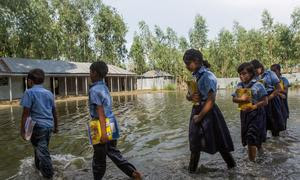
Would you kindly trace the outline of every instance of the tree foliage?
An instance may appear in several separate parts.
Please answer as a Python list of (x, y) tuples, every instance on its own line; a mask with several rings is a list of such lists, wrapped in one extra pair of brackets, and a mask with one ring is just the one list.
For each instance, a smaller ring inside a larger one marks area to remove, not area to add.
[(183, 53), (189, 48), (194, 48), (202, 51), (205, 59), (211, 63), (211, 69), (220, 77), (230, 77), (237, 76), (236, 68), (240, 63), (254, 59), (259, 59), (267, 67), (274, 63), (280, 63), (286, 70), (290, 70), (300, 63), (300, 8), (296, 8), (291, 14), (291, 25), (276, 22), (270, 13), (266, 9), (261, 14), (261, 28), (255, 29), (246, 29), (237, 22), (233, 23), (233, 29), (221, 29), (216, 38), (208, 39), (208, 30), (205, 18), (200, 15), (195, 16), (194, 23), (186, 37), (180, 36), (170, 27), (163, 29), (159, 26), (149, 27), (145, 21), (139, 22), (138, 29), (135, 33), (128, 53), (125, 37), (128, 30), (123, 18), (116, 9), (105, 4), (100, 0), (0, 0), (0, 57), (16, 57), (46, 59), (57, 59), (88, 62), (103, 60), (110, 64), (124, 66), (125, 60), (129, 58), (130, 69), (138, 74), (142, 74), (149, 70), (161, 70), (172, 74), (180, 80), (184, 80), (190, 77), (182, 60)]

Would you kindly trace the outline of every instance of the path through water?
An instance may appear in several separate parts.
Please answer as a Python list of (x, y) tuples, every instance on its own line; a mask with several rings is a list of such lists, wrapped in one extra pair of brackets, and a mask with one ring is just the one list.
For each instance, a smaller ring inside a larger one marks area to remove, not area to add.
[[(121, 127), (121, 137), (118, 142), (118, 147), (127, 159), (133, 163), (144, 175), (146, 179), (160, 180), (181, 179), (196, 179), (200, 178), (217, 179), (231, 178), (235, 179), (246, 178), (287, 179), (300, 179), (300, 91), (290, 91), (289, 102), (291, 112), (287, 131), (282, 133), (278, 139), (270, 137), (264, 145), (265, 151), (259, 155), (257, 163), (248, 162), (247, 149), (241, 146), (239, 113), (236, 106), (231, 102), (230, 91), (219, 91), (217, 102), (224, 115), (234, 141), (235, 149), (233, 154), (239, 166), (232, 170), (227, 170), (226, 166), (219, 154), (211, 155), (203, 153), (200, 161), (198, 174), (192, 175), (188, 173), (187, 168), (189, 157), (188, 132), (188, 123), (192, 104), (186, 101), (184, 93), (155, 93), (113, 97), (114, 103), (113, 109)], [(91, 164), (92, 148), (88, 143), (86, 131), (86, 124), (89, 120), (88, 109), (88, 104), (86, 100), (74, 101), (61, 102), (57, 104), (59, 123), (59, 133), (51, 138), (50, 146), (55, 172), (55, 179), (92, 179)], [(19, 133), (19, 126), (22, 109), (18, 106), (4, 109), (0, 109), (0, 179), (41, 179), (39, 173), (34, 169), (32, 156), (33, 152), (31, 145), (20, 138)], [(105, 179), (128, 179), (109, 159)]]

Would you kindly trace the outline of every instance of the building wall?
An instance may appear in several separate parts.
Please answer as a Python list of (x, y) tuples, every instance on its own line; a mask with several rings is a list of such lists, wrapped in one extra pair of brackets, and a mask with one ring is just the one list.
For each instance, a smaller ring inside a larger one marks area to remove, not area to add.
[[(12, 87), (12, 98), (15, 99), (21, 98), (25, 89), (24, 84), (25, 84), (24, 81), (23, 77), (11, 77)], [(9, 87), (9, 83), (8, 85), (2, 86), (0, 86), (0, 100), (9, 100), (10, 96), (9, 91), (10, 93)]]
[[(22, 97), (25, 89), (25, 82), (24, 77), (11, 77), (12, 79), (12, 95), (13, 99), (18, 99)], [(67, 77), (67, 94), (70, 95), (76, 95), (75, 77)], [(58, 88), (56, 94), (58, 96), (64, 96), (65, 94), (65, 84), (64, 77), (56, 77), (58, 78), (54, 78), (58, 81)], [(78, 94), (80, 95), (84, 95), (86, 94), (86, 90), (85, 77), (78, 77)], [(9, 100), (9, 85), (3, 85), (5, 86), (0, 86), (0, 100)], [(109, 77), (106, 80), (109, 87), (111, 82), (111, 78), (112, 78), (113, 81), (112, 86), (114, 92), (118, 92), (118, 77)], [(135, 90), (137, 86), (137, 81), (135, 77), (131, 77), (127, 77), (127, 86), (126, 90), (129, 91), (131, 90), (131, 78), (132, 78), (133, 88), (132, 90)], [(52, 78), (50, 77), (45, 77), (44, 83), (43, 84), (44, 88), (45, 88), (53, 92), (52, 87)], [(125, 89), (125, 82), (126, 78), (123, 76), (119, 78), (119, 83), (120, 91), (124, 91)], [(88, 78), (88, 86), (87, 90), (89, 89), (89, 85), (91, 84), (90, 78)]]
[(155, 88), (158, 89), (162, 89), (169, 84), (173, 84), (175, 83), (175, 79), (174, 78), (168, 79), (170, 78), (160, 77), (155, 77), (153, 78), (138, 78), (137, 81), (137, 88), (138, 90), (151, 89)]

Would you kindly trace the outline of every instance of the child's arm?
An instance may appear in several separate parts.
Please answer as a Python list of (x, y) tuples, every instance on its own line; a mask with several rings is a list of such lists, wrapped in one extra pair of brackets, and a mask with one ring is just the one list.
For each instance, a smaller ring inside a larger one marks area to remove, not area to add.
[(267, 105), (268, 103), (268, 97), (266, 96), (264, 97), (263, 97), (260, 101), (255, 104), (251, 106), (247, 107), (244, 109), (242, 110), (248, 112), (259, 108)]
[(21, 122), (21, 136), (25, 141), (25, 125), (26, 121), (29, 116), (30, 112), (30, 109), (25, 107), (24, 106), (23, 110)]
[(245, 94), (244, 93), (241, 97), (233, 96), (232, 101), (235, 103), (244, 103), (252, 101), (251, 100), (251, 98)]
[(97, 112), (99, 117), (101, 132), (101, 137), (100, 139), (101, 143), (105, 143), (109, 140), (108, 139), (106, 131), (106, 122), (105, 117), (106, 119), (103, 106), (101, 105), (99, 106), (98, 104), (97, 108)]
[(53, 132), (56, 133), (58, 133), (58, 126), (57, 117), (56, 108), (54, 107), (52, 111), (54, 122), (54, 128)]
[(201, 121), (204, 117), (212, 108), (214, 104), (216, 95), (214, 92), (211, 91), (208, 93), (208, 97), (204, 105), (204, 106), (198, 115), (196, 115), (193, 117), (194, 123), (198, 123), (201, 122)]
[[(278, 84), (277, 82), (275, 90), (268, 96), (269, 101), (270, 100), (272, 100), (275, 96), (280, 95), (281, 90), (282, 92), (282, 87), (281, 89), (279, 82)], [(280, 96), (283, 98), (286, 96), (284, 95)]]
[(255, 109), (265, 106), (268, 104), (268, 100), (267, 96), (266, 96), (261, 99), (262, 100), (253, 105)]

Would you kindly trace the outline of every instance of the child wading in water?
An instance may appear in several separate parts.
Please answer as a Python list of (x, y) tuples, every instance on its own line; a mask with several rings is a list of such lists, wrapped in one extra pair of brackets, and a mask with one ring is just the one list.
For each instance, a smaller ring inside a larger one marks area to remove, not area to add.
[(237, 92), (233, 94), (233, 102), (238, 103), (247, 103), (251, 102), (253, 104), (241, 110), (240, 116), (241, 120), (241, 134), (243, 147), (244, 146), (248, 145), (248, 156), (250, 161), (255, 161), (257, 149), (261, 149), (262, 142), (265, 142), (266, 138), (266, 123), (265, 116), (264, 107), (268, 102), (267, 95), (268, 95), (262, 83), (258, 82), (255, 77), (255, 69), (251, 63), (242, 63), (238, 68), (238, 74), (239, 72), (241, 82), (237, 86), (238, 90), (242, 88), (246, 88), (251, 90), (251, 97), (245, 94), (238, 97), (238, 93)]
[[(125, 160), (121, 153), (117, 148), (117, 140), (113, 140), (109, 141), (106, 131), (106, 118), (112, 119), (116, 121), (115, 117), (112, 111), (112, 102), (110, 94), (108, 89), (103, 79), (105, 78), (108, 72), (108, 66), (104, 62), (100, 61), (98, 62), (94, 62), (90, 67), (90, 77), (93, 84), (90, 86), (89, 95), (89, 105), (91, 118), (94, 120), (99, 120), (101, 125), (101, 129), (102, 135), (99, 144), (93, 145), (94, 152), (92, 165), (94, 178), (96, 180), (102, 179), (105, 173), (106, 169), (106, 155), (128, 176), (138, 180), (142, 179), (140, 174), (132, 164)], [(117, 130), (118, 132), (118, 127), (115, 127)]]
[(52, 131), (56, 134), (58, 132), (57, 125), (57, 119), (53, 94), (42, 86), (45, 76), (43, 70), (39, 69), (34, 69), (29, 72), (27, 79), (28, 81), (28, 86), (30, 89), (26, 90), (21, 101), (21, 106), (23, 106), (23, 113), (21, 123), (21, 135), (25, 140), (25, 124), (28, 117), (30, 116), (32, 120), (36, 123), (33, 130), (31, 138), (31, 142), (34, 148), (34, 158), (36, 167), (41, 173), (45, 178), (53, 178), (53, 170), (52, 163), (48, 147)]
[(204, 62), (202, 54), (199, 50), (191, 49), (185, 52), (183, 59), (187, 69), (192, 72), (193, 72), (193, 76), (197, 77), (198, 94), (187, 95), (188, 100), (198, 101), (200, 105), (194, 105), (192, 109), (189, 126), (189, 140), (191, 155), (190, 159), (189, 168), (190, 173), (194, 173), (196, 172), (201, 151), (211, 154), (216, 154), (214, 153), (219, 152), (224, 160), (227, 164), (228, 168), (232, 168), (236, 166), (236, 164), (230, 152), (235, 150), (233, 144), (227, 125), (221, 112), (215, 102), (216, 93), (217, 89), (217, 81), (215, 75), (208, 69), (209, 65), (206, 60)]
[(285, 119), (282, 110), (282, 102), (279, 96), (285, 96), (280, 94), (281, 91), (280, 82), (278, 78), (274, 72), (269, 70), (265, 71), (263, 65), (257, 60), (252, 60), (251, 63), (254, 67), (256, 71), (256, 78), (263, 83), (265, 87), (268, 94), (268, 105), (265, 106), (266, 118), (267, 126), (267, 130), (271, 130), (272, 134), (272, 136), (279, 136), (279, 132), (285, 130)]
[(281, 86), (281, 90), (283, 90), (279, 93), (281, 93), (285, 96), (280, 96), (283, 102), (284, 106), (282, 106), (282, 112), (284, 113), (285, 121), (285, 128), (286, 130), (287, 120), (289, 118), (289, 114), (288, 99), (288, 93), (289, 83), (288, 79), (282, 76), (281, 73), (281, 66), (278, 64), (274, 64), (271, 66), (271, 70), (276, 73), (276, 74), (280, 81)]

